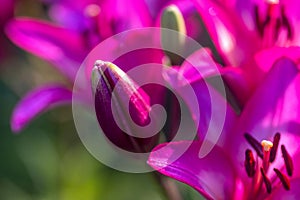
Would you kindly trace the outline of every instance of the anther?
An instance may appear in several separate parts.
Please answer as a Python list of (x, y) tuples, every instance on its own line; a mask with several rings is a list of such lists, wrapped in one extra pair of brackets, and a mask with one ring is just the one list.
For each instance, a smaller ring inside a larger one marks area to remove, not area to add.
[(272, 185), (270, 179), (267, 177), (263, 168), (260, 168), (261, 173), (262, 175), (263, 181), (265, 185), (267, 192), (270, 194), (272, 190)]
[(258, 31), (260, 36), (262, 37), (263, 35), (263, 27), (259, 14), (259, 9), (257, 5), (255, 5), (254, 10), (254, 14), (256, 27)]
[(277, 152), (278, 147), (279, 145), (280, 137), (281, 137), (280, 133), (276, 133), (273, 139), (273, 146), (270, 153), (270, 161), (271, 163), (275, 160)]
[(276, 20), (275, 29), (274, 36), (274, 40), (276, 40), (279, 36), (280, 29), (282, 25), (281, 21), (278, 17)]
[(290, 183), (288, 177), (279, 171), (278, 169), (274, 168), (274, 170), (277, 176), (280, 180), (283, 186), (286, 190), (290, 190)]
[(287, 29), (287, 38), (291, 40), (293, 37), (292, 27), (289, 22), (288, 18), (286, 16), (285, 12), (284, 7), (281, 7), (281, 14), (282, 22), (283, 26)]
[(287, 174), (290, 176), (292, 176), (293, 172), (293, 162), (291, 157), (287, 151), (284, 145), (281, 145), (282, 156), (283, 156), (286, 168)]
[(251, 150), (247, 149), (245, 153), (245, 161), (244, 163), (245, 167), (248, 177), (253, 177), (255, 174), (255, 162), (253, 154)]
[(249, 134), (247, 133), (245, 133), (244, 136), (248, 143), (253, 147), (257, 154), (260, 158), (263, 158), (263, 152), (261, 146), (261, 144), (253, 137)]

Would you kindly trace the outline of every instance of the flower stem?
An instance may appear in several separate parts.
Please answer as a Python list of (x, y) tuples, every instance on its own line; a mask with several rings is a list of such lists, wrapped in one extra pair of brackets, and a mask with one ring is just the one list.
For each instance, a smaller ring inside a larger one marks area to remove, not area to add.
[(155, 178), (158, 182), (162, 189), (162, 191), (168, 200), (181, 200), (183, 199), (181, 195), (175, 182), (168, 178), (156, 172), (153, 173), (153, 174)]

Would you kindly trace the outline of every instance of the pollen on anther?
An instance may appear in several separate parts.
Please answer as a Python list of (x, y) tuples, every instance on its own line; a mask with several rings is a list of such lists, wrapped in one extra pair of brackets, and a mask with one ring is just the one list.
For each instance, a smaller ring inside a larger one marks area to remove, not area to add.
[(255, 160), (253, 154), (251, 150), (247, 149), (245, 153), (245, 161), (244, 163), (245, 167), (248, 177), (252, 177), (254, 176), (256, 171), (255, 170), (255, 163), (256, 165)]
[(271, 141), (267, 140), (262, 140), (261, 144), (263, 148), (264, 151), (270, 151), (273, 146), (273, 143)]

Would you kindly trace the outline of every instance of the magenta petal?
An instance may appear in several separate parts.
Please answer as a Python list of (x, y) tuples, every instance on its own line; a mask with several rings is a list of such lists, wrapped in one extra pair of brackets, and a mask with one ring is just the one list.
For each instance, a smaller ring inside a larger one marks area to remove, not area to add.
[(221, 69), (221, 74), (225, 82), (228, 86), (230, 90), (238, 102), (239, 106), (243, 107), (245, 105), (251, 94), (251, 86), (247, 78), (247, 73), (244, 72), (241, 68), (233, 67), (226, 67)]
[(181, 74), (188, 79), (189, 82), (194, 82), (205, 77), (216, 76), (221, 74), (222, 68), (217, 66), (218, 64), (213, 61), (210, 50), (207, 48), (201, 48), (190, 55), (182, 64), (180, 68), (179, 73)]
[(282, 57), (286, 57), (295, 62), (298, 62), (300, 59), (300, 47), (295, 47), (289, 47), (288, 48), (284, 47), (275, 47), (268, 49), (260, 51), (255, 55), (255, 60), (258, 66), (262, 72), (267, 73), (271, 68), (277, 59), (281, 58)]
[(38, 115), (51, 107), (59, 105), (66, 103), (70, 103), (72, 99), (72, 92), (68, 89), (64, 88), (63, 86), (57, 85), (47, 86), (41, 87), (32, 91), (28, 94), (18, 103), (13, 112), (11, 120), (11, 127), (14, 132), (18, 132), (22, 130), (30, 121)]
[(212, 39), (216, 46), (218, 51), (226, 62), (227, 65), (234, 66), (238, 66), (256, 51), (259, 46), (259, 40), (253, 32), (250, 32), (242, 22), (234, 10), (228, 8), (220, 5), (211, 0), (194, 0), (196, 6)]
[[(271, 140), (277, 131), (281, 133), (281, 143), (285, 144), (289, 148), (289, 152), (293, 155), (299, 151), (300, 139), (299, 131), (298, 130), (300, 122), (300, 101), (299, 96), (300, 76), (298, 72), (297, 67), (292, 61), (286, 58), (282, 58), (276, 62), (259, 88), (255, 92), (244, 108), (240, 118), (236, 124), (236, 130), (232, 132), (232, 134), (228, 136), (227, 143), (225, 146), (237, 161), (238, 165), (243, 166), (245, 150), (250, 147), (244, 137), (244, 133), (247, 132), (253, 136), (259, 141), (266, 139)], [(241, 166), (242, 173), (244, 173), (244, 169)]]
[[(156, 170), (165, 175), (187, 184), (191, 186), (208, 199), (233, 199), (237, 185), (236, 175), (232, 164), (229, 159), (220, 148), (216, 147), (205, 157), (201, 159), (199, 157), (199, 151), (201, 146), (201, 142), (184, 141), (180, 141), (182, 142), (167, 143), (157, 146), (152, 152), (148, 160), (148, 164)], [(186, 145), (190, 145), (186, 151), (183, 151)], [(173, 159), (179, 157), (178, 159)]]
[(13, 20), (7, 24), (6, 31), (8, 36), (15, 44), (36, 55), (51, 62), (56, 67), (69, 78), (72, 80), (74, 79), (77, 71), (86, 53), (86, 48), (83, 43), (81, 36), (76, 33), (66, 29), (57, 26), (48, 22), (34, 19), (26, 18), (20, 18)]
[[(226, 100), (217, 90), (213, 88), (205, 78), (212, 76), (216, 76), (220, 73), (213, 62), (207, 59), (207, 55), (200, 56), (198, 53), (199, 62), (196, 60), (197, 56), (187, 59), (191, 62), (200, 65), (193, 66), (185, 62), (182, 67), (178, 69), (171, 68), (164, 70), (164, 77), (166, 80), (183, 99), (192, 114), (193, 121), (198, 127), (198, 136), (200, 141), (210, 141), (210, 144), (215, 144), (218, 140), (221, 144), (224, 138), (229, 131), (231, 131), (235, 123), (237, 117), (235, 112)], [(190, 92), (190, 87), (195, 93)], [(207, 146), (208, 151), (211, 148)], [(196, 101), (193, 100), (195, 96)]]
[[(219, 67), (219, 65), (213, 61), (210, 51), (206, 48), (202, 48), (189, 56), (187, 60), (183, 62), (182, 66), (180, 68), (180, 73), (184, 75), (190, 82), (195, 82), (203, 77), (208, 78), (208, 77), (217, 76), (221, 75), (235, 96), (239, 101), (241, 105), (244, 105), (250, 94), (249, 84), (246, 80), (246, 75), (241, 68), (233, 67)], [(191, 64), (193, 62), (194, 66)]]

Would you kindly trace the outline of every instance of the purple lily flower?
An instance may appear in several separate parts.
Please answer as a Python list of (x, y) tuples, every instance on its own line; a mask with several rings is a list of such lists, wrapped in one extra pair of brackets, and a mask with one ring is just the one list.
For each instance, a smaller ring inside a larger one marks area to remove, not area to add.
[[(206, 157), (200, 158), (198, 153), (204, 140), (192, 141), (184, 141), (171, 143), (167, 148), (165, 144), (158, 145), (152, 152), (148, 160), (148, 164), (161, 173), (165, 175), (190, 185), (207, 199), (297, 199), (300, 195), (298, 187), (300, 183), (300, 171), (298, 170), (300, 162), (300, 135), (299, 131), (300, 119), (299, 115), (300, 111), (298, 94), (300, 83), (300, 75), (296, 64), (288, 58), (280, 58), (273, 66), (247, 103), (244, 108), (241, 114), (236, 120), (225, 119), (232, 123), (231, 129), (223, 129), (221, 137), (217, 144), (213, 149)], [(186, 144), (190, 144), (190, 148), (186, 151), (175, 162), (170, 162), (174, 156), (178, 156), (180, 152), (181, 147)], [(163, 152), (157, 153), (156, 149), (163, 149)]]
[[(226, 73), (223, 77), (228, 83), (229, 87), (237, 98), (241, 107), (243, 107), (254, 91), (264, 78), (264, 77), (276, 60), (283, 56), (291, 58), (297, 63), (299, 59), (298, 51), (296, 46), (299, 46), (299, 37), (296, 33), (299, 26), (298, 7), (293, 6), (297, 3), (290, 1), (281, 0), (277, 1), (268, 0), (264, 1), (226, 1), (222, 2), (210, 0), (195, 0), (194, 2), (214, 43), (223, 61), (222, 65), (228, 67), (240, 67), (236, 74), (234, 69), (229, 69), (230, 73)], [(231, 79), (244, 79), (245, 88), (233, 85)], [(272, 55), (272, 58), (264, 57), (264, 55)], [(286, 46), (295, 49), (293, 50), (287, 50)]]

